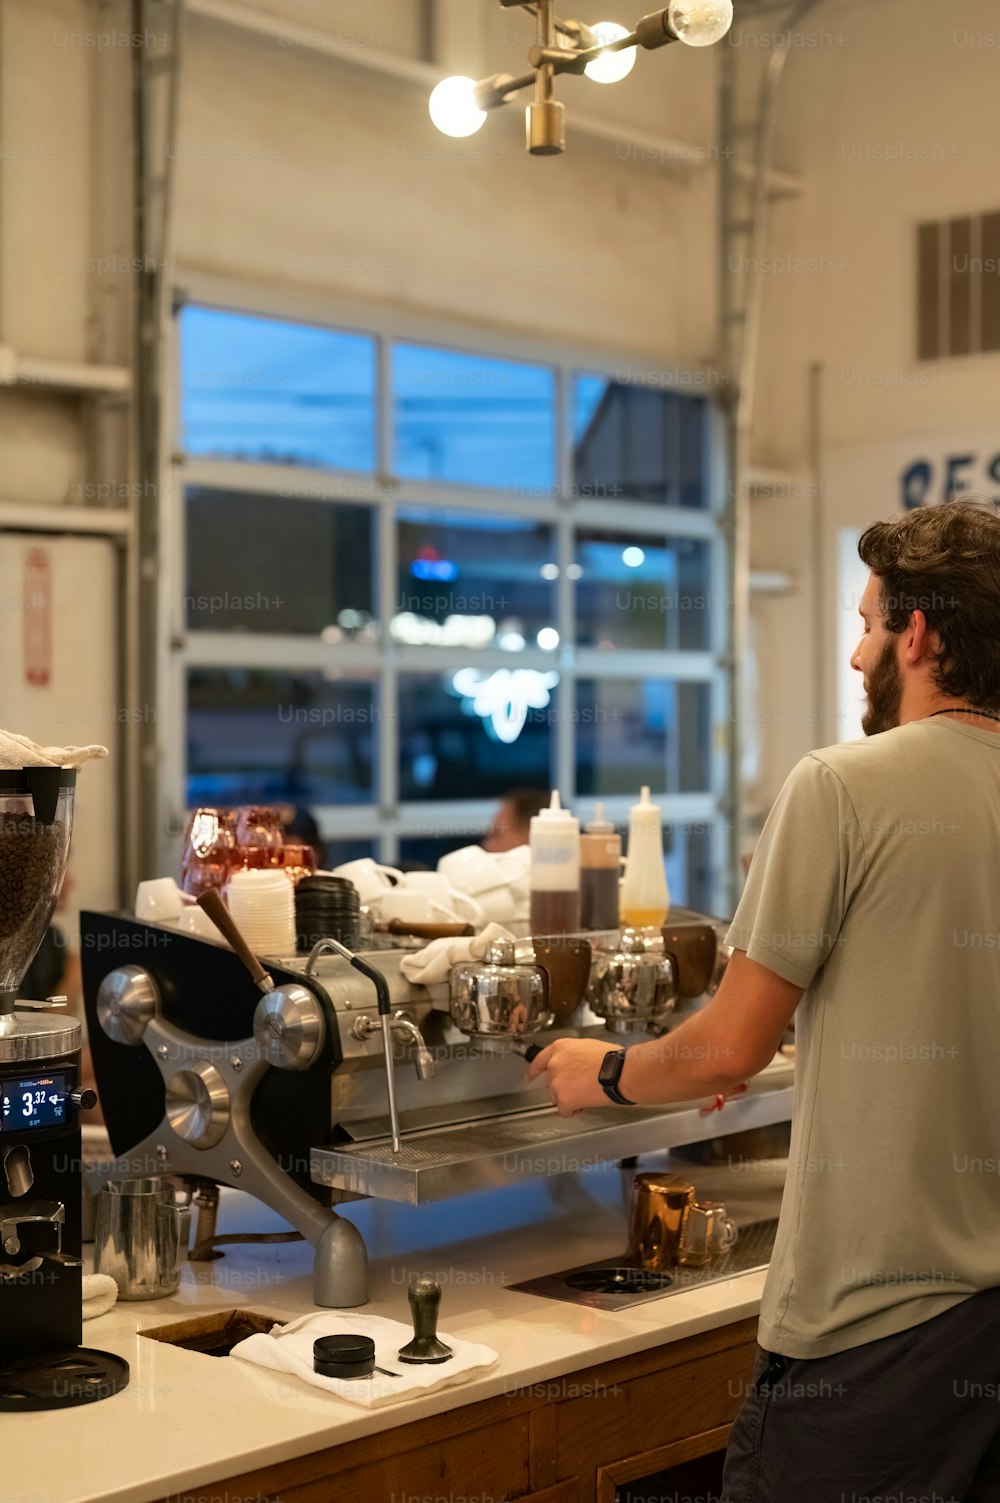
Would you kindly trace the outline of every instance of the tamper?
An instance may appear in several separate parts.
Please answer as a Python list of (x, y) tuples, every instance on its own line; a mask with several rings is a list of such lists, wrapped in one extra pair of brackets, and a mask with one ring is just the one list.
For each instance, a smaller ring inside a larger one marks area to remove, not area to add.
[(414, 1275), (409, 1281), (408, 1294), (414, 1329), (414, 1338), (397, 1353), (400, 1361), (411, 1363), (443, 1363), (453, 1356), (453, 1350), (439, 1340), (436, 1333), (441, 1294), (440, 1285), (427, 1275)]

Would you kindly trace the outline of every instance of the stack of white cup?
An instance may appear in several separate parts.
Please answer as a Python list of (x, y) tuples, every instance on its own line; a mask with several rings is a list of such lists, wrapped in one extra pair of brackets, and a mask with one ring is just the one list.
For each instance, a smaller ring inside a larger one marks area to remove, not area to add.
[(225, 895), (230, 914), (252, 951), (259, 954), (276, 956), (294, 954), (296, 949), (294, 885), (283, 869), (237, 869), (230, 877)]
[(508, 928), (518, 937), (529, 933), (529, 902), (531, 859), (529, 846), (524, 845), (504, 852), (494, 853), (477, 846), (468, 846), (447, 854), (438, 862), (438, 873), (446, 878), (452, 887), (474, 899), (485, 921), (498, 923)]

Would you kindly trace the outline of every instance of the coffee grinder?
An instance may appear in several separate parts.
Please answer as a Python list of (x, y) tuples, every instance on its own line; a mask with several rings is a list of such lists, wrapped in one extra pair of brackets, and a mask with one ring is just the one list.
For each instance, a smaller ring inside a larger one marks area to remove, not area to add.
[(79, 1089), (82, 1024), (72, 1017), (45, 1014), (65, 1004), (65, 997), (36, 1002), (19, 1000), (16, 993), (51, 921), (65, 873), (73, 816), (76, 770), (48, 767), (29, 767), (0, 770), (0, 1411), (17, 1412), (68, 1407), (111, 1396), (128, 1384), (128, 1365), (118, 1356), (82, 1347), (82, 1181), (80, 1112), (96, 1105), (95, 1093)]

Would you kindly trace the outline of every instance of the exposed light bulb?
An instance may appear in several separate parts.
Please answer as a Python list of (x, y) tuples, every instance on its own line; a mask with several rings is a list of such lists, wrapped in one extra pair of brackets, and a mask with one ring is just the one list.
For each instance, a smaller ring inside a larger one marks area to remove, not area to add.
[(679, 41), (691, 46), (701, 47), (715, 44), (729, 31), (733, 20), (733, 0), (670, 0), (668, 7), (668, 26)]
[[(599, 83), (606, 84), (620, 81), (632, 71), (636, 57), (636, 47), (604, 53), (588, 63), (584, 71), (587, 77)], [(616, 22), (598, 22), (591, 28), (594, 33), (597, 45), (605, 46), (630, 34), (626, 28)]]
[(487, 117), (487, 112), (480, 108), (475, 99), (476, 81), (465, 76), (455, 75), (442, 80), (431, 93), (428, 106), (432, 122), (444, 134), (457, 138), (473, 135), (481, 128)]
[(538, 632), (536, 636), (537, 645), (544, 650), (553, 650), (558, 647), (560, 639), (558, 631), (551, 627), (543, 627)]
[(645, 561), (645, 552), (639, 546), (629, 546), (624, 549), (622, 553), (622, 561), (628, 568), (639, 568)]

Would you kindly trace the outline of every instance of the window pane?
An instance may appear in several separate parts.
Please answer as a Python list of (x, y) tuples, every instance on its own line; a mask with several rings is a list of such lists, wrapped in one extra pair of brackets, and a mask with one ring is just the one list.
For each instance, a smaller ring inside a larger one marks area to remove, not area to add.
[(544, 525), (457, 512), (408, 507), (398, 511), (398, 594), (390, 630), (394, 639), (427, 645), (498, 646), (514, 651), (529, 647), (556, 648), (559, 640), (551, 625), (554, 611), (553, 588), (549, 575), (555, 570), (551, 529)]
[(482, 670), (468, 668), (444, 675), (402, 673), (399, 678), (400, 747), (400, 788), (402, 800), (497, 798), (513, 788), (524, 786), (549, 788), (553, 747), (550, 727), (558, 707), (558, 674), (521, 670)]
[(573, 385), (573, 493), (580, 497), (702, 508), (709, 506), (704, 461), (706, 403), (703, 399), (644, 387), (629, 386), (601, 375), (577, 375)]
[(368, 857), (379, 860), (379, 843), (376, 837), (364, 839), (340, 839), (332, 838), (324, 840), (321, 865), (327, 870), (354, 860)]
[(374, 640), (373, 601), (374, 514), (369, 507), (218, 490), (194, 489), (187, 491), (187, 582), (185, 608), (187, 628), (195, 630), (322, 634), (326, 640)]
[(497, 487), (512, 495), (549, 496), (555, 481), (555, 378), (549, 368), (442, 349), (395, 344), (392, 354), (395, 474), (408, 478)]
[(180, 312), (182, 445), (187, 453), (219, 458), (371, 471), (375, 466), (376, 352), (373, 337), (214, 309), (188, 305)]
[(707, 649), (710, 644), (711, 601), (709, 595), (710, 547), (704, 540), (669, 539), (664, 542), (618, 532), (582, 530), (577, 533), (576, 639), (579, 646), (689, 650)]
[(713, 909), (713, 875), (711, 867), (711, 841), (709, 825), (692, 823), (687, 825), (667, 826), (664, 833), (665, 863), (668, 885), (672, 904), (690, 907), (702, 913), (711, 913)]
[(642, 680), (582, 679), (578, 682), (575, 714), (576, 728), (577, 790), (580, 795), (636, 794), (644, 783), (655, 793), (705, 792), (710, 788), (710, 695), (708, 685), (649, 678)]
[(379, 702), (375, 676), (329, 679), (320, 673), (235, 669), (190, 669), (188, 676), (188, 765), (187, 798), (189, 806), (279, 801), (301, 806), (374, 802)]
[[(663, 833), (664, 866), (672, 906), (687, 906), (704, 913), (712, 912), (712, 885), (710, 825), (706, 822), (693, 822), (687, 824), (665, 825)], [(628, 824), (626, 820), (616, 824), (623, 853), (627, 854)]]

